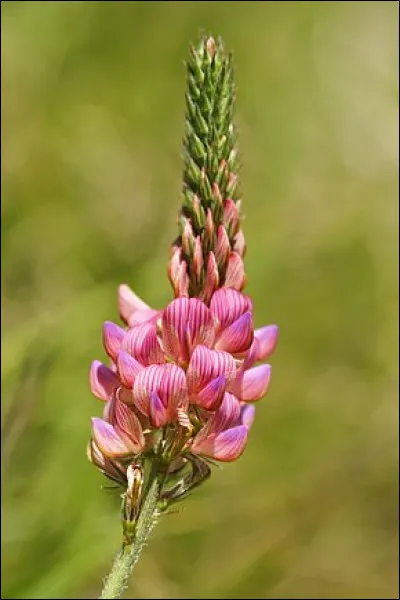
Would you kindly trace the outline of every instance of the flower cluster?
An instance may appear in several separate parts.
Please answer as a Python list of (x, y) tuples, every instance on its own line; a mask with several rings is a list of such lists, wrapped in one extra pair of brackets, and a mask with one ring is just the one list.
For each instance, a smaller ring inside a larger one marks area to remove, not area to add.
[(208, 306), (198, 298), (181, 297), (174, 299), (162, 312), (152, 309), (139, 299), (125, 284), (119, 287), (119, 312), (127, 327), (123, 328), (113, 322), (105, 322), (103, 330), (104, 348), (111, 361), (110, 368), (98, 361), (91, 363), (90, 382), (93, 394), (105, 402), (103, 419), (93, 417), (90, 455), (93, 461), (106, 475), (119, 482), (125, 481), (127, 464), (140, 455), (155, 451), (155, 433), (162, 432), (157, 451), (168, 464), (178, 457), (190, 454), (222, 461), (236, 460), (243, 452), (254, 415), (254, 406), (250, 403), (258, 400), (267, 392), (271, 369), (267, 364), (254, 366), (256, 362), (266, 359), (273, 351), (277, 340), (277, 328), (274, 324), (254, 331), (252, 299), (233, 288), (223, 287), (214, 292)]

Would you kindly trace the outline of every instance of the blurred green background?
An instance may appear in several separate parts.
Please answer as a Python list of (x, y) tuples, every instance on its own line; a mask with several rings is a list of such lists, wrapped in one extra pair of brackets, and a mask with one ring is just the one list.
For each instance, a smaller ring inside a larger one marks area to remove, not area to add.
[(238, 87), (237, 118), (242, 159), (241, 182), (246, 219), (248, 291), (254, 298), (256, 324), (279, 323), (280, 341), (273, 362), (273, 382), (268, 396), (260, 403), (246, 454), (236, 463), (225, 466), (184, 503), (185, 511), (163, 518), (133, 575), (127, 598), (398, 598), (398, 2), (28, 2), (4, 1), (2, 7), (2, 598), (95, 598), (120, 542), (119, 499), (101, 489), (104, 480), (87, 461), (85, 453), (92, 415), (100, 415), (101, 405), (88, 390), (88, 369), (92, 358), (104, 359), (100, 330), (104, 319), (117, 319), (116, 287), (126, 281), (152, 306), (161, 307), (172, 297), (166, 273), (169, 245), (175, 235), (179, 204), (185, 80), (184, 61), (189, 43), (203, 30), (221, 36), (235, 53)]

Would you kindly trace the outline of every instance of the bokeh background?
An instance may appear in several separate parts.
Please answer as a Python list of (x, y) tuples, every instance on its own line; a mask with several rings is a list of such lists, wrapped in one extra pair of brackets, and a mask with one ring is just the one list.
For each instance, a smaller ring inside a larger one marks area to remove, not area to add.
[(2, 7), (2, 598), (95, 598), (120, 542), (119, 498), (100, 489), (104, 481), (86, 459), (85, 450), (90, 431), (89, 417), (100, 414), (102, 406), (88, 391), (88, 369), (92, 358), (104, 359), (100, 330), (104, 319), (117, 319), (116, 287), (126, 281), (150, 304), (160, 308), (172, 297), (166, 273), (169, 244), (175, 236), (179, 204), (185, 80), (184, 61), (189, 43), (203, 30), (222, 37), (235, 54), (238, 86), (237, 115), (242, 162), (241, 183), (246, 219), (248, 291), (254, 298), (256, 324), (279, 323), (280, 341), (273, 362), (273, 380), (268, 396), (261, 401), (247, 451), (237, 463), (225, 466), (184, 503), (183, 512), (163, 518), (132, 577), (127, 598), (398, 598), (398, 2), (30, 2), (4, 1)]

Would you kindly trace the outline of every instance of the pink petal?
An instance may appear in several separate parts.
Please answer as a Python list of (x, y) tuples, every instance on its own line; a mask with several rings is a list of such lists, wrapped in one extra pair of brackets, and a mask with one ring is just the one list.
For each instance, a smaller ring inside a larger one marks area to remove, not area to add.
[(215, 257), (218, 264), (222, 269), (224, 269), (230, 253), (230, 244), (228, 235), (224, 226), (220, 225), (217, 232), (217, 238), (215, 252)]
[(165, 358), (160, 345), (157, 335), (156, 323), (145, 323), (132, 328), (126, 333), (121, 347), (125, 350), (140, 363), (143, 365), (155, 364), (161, 364), (165, 362)]
[(245, 255), (246, 251), (246, 245), (244, 235), (242, 230), (240, 229), (236, 235), (235, 237), (234, 246), (234, 251), (236, 252), (242, 257)]
[(232, 199), (228, 198), (225, 202), (223, 217), (223, 224), (228, 230), (230, 235), (233, 236), (237, 233), (240, 221), (239, 220), (239, 211), (237, 205)]
[(226, 271), (224, 286), (229, 288), (230, 287), (240, 291), (243, 289), (246, 280), (243, 260), (239, 254), (235, 252), (232, 252), (228, 260), (228, 265)]
[(233, 428), (211, 435), (203, 440), (199, 441), (195, 438), (190, 451), (195, 454), (200, 454), (220, 461), (227, 462), (235, 460), (243, 453), (247, 441), (248, 433), (248, 428), (242, 424)]
[(93, 436), (98, 447), (107, 457), (120, 457), (135, 453), (137, 445), (131, 444), (128, 438), (124, 439), (119, 435), (111, 424), (99, 418), (92, 418), (92, 426)]
[(168, 421), (167, 415), (167, 411), (157, 392), (153, 391), (150, 396), (149, 405), (149, 415), (152, 423), (155, 428), (163, 427)]
[(250, 297), (237, 291), (237, 290), (229, 288), (221, 288), (215, 292), (211, 300), (210, 309), (213, 315), (223, 329), (235, 322), (239, 317), (248, 312), (252, 313), (253, 307)]
[(178, 407), (186, 408), (188, 403), (186, 380), (184, 371), (178, 366), (171, 364), (165, 364), (163, 365), (152, 365), (140, 371), (136, 377), (133, 388), (133, 393), (136, 407), (145, 415), (149, 416), (150, 412), (149, 402), (152, 392), (156, 391), (167, 410), (168, 420), (172, 420), (176, 415), (176, 411)]
[(193, 397), (192, 395), (191, 398), (192, 402), (201, 406), (207, 410), (215, 410), (220, 404), (224, 394), (226, 387), (227, 382), (224, 375), (220, 375), (211, 381)]
[(225, 393), (221, 404), (214, 414), (211, 416), (199, 432), (196, 437), (197, 442), (207, 438), (211, 435), (213, 435), (230, 427), (232, 427), (239, 423), (241, 407), (238, 399), (233, 394)]
[(229, 390), (236, 395), (242, 400), (248, 402), (259, 400), (261, 398), (266, 394), (269, 386), (271, 374), (271, 365), (260, 365), (240, 373), (235, 381), (229, 386)]
[(108, 321), (104, 323), (103, 330), (103, 343), (106, 351), (110, 358), (115, 362), (116, 358), (121, 346), (122, 341), (125, 335), (125, 330), (120, 327), (112, 322)]
[(130, 408), (119, 399), (117, 394), (113, 402), (113, 409), (110, 413), (115, 430), (124, 440), (128, 440), (131, 445), (135, 448), (135, 453), (140, 452), (144, 446), (144, 438), (141, 423), (131, 408)]
[(196, 237), (194, 253), (193, 257), (192, 264), (193, 271), (196, 277), (197, 281), (200, 281), (201, 274), (203, 267), (204, 263), (202, 247), (201, 239), (200, 235)]
[(223, 350), (230, 353), (238, 355), (242, 354), (250, 348), (253, 340), (253, 325), (251, 313), (248, 312), (243, 315), (227, 328), (222, 330), (218, 336), (214, 347), (219, 350)]
[(209, 302), (213, 294), (217, 288), (219, 283), (219, 275), (217, 263), (213, 252), (210, 250), (207, 262), (207, 267), (205, 281), (201, 295), (201, 299), (205, 302)]
[(92, 362), (90, 370), (90, 385), (92, 393), (98, 398), (102, 400), (108, 400), (114, 391), (120, 384), (119, 379), (112, 370), (97, 360)]
[(205, 304), (196, 298), (177, 298), (170, 303), (165, 310), (162, 317), (162, 344), (165, 353), (181, 364), (187, 364), (194, 347), (200, 344), (211, 347), (214, 340), (214, 325), (211, 313)]
[(117, 361), (117, 365), (118, 371), (121, 381), (126, 387), (131, 388), (133, 385), (134, 380), (137, 374), (143, 367), (137, 360), (132, 357), (129, 353), (124, 350), (120, 350), (118, 354)]
[(259, 347), (257, 360), (263, 360), (267, 358), (272, 354), (275, 349), (277, 342), (279, 329), (277, 325), (270, 325), (255, 330), (254, 335), (255, 339), (258, 341)]
[(190, 393), (199, 391), (213, 379), (220, 375), (224, 375), (227, 382), (233, 380), (236, 374), (236, 363), (232, 356), (226, 352), (211, 350), (201, 345), (196, 347), (192, 355), (186, 375), (188, 387)]
[(130, 324), (129, 322), (132, 316), (138, 311), (149, 310), (153, 310), (135, 294), (127, 284), (121, 284), (118, 289), (118, 306), (120, 315), (122, 319), (126, 324)]
[(251, 404), (244, 404), (241, 408), (241, 412), (240, 417), (241, 423), (249, 429), (250, 429), (254, 420), (255, 414), (255, 406)]

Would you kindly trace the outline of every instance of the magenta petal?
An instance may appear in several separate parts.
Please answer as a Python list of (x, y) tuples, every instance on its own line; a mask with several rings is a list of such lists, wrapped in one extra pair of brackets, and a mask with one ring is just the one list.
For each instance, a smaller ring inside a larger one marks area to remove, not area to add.
[(144, 367), (125, 350), (120, 350), (117, 357), (117, 365), (118, 371), (121, 381), (126, 387), (130, 388), (133, 386), (134, 380), (137, 374)]
[(226, 379), (224, 375), (221, 375), (214, 379), (199, 392), (195, 396), (191, 398), (194, 403), (199, 405), (208, 410), (215, 410), (220, 404), (224, 394), (226, 386)]
[(266, 393), (269, 386), (271, 374), (271, 366), (267, 364), (249, 369), (239, 374), (236, 380), (229, 386), (229, 390), (236, 395), (242, 400), (248, 402), (259, 400)]
[(163, 427), (167, 422), (167, 413), (166, 409), (157, 392), (153, 391), (150, 396), (149, 407), (150, 418), (152, 423), (155, 428)]
[(136, 325), (127, 332), (122, 343), (122, 348), (127, 351), (130, 355), (143, 365), (155, 364), (161, 364), (165, 362), (165, 359), (157, 335), (156, 323), (143, 323), (145, 324)]
[(223, 288), (216, 291), (211, 299), (210, 308), (213, 315), (217, 320), (223, 330), (224, 329), (233, 323), (246, 312), (252, 312), (252, 302), (249, 296), (243, 294), (234, 289), (228, 288)]
[(208, 437), (235, 425), (239, 422), (241, 409), (239, 400), (234, 395), (229, 393), (225, 393), (221, 404), (214, 414), (209, 419), (199, 432), (195, 438), (199, 444), (201, 440), (205, 440)]
[(178, 407), (187, 408), (188, 400), (185, 372), (178, 366), (171, 364), (165, 364), (163, 365), (152, 365), (139, 372), (135, 379), (133, 387), (133, 393), (136, 407), (144, 414), (149, 416), (149, 405), (152, 392), (156, 391), (167, 410), (168, 419), (171, 420), (176, 417), (176, 411)]
[(103, 343), (106, 351), (110, 358), (115, 361), (118, 353), (120, 349), (122, 341), (125, 335), (125, 330), (120, 327), (114, 323), (108, 321), (104, 323), (103, 330)]
[(123, 321), (124, 320), (126, 324), (130, 324), (130, 320), (133, 315), (138, 311), (149, 310), (153, 310), (135, 294), (127, 284), (121, 284), (118, 289), (118, 306), (120, 315)]
[(224, 351), (239, 355), (243, 353), (250, 348), (253, 340), (253, 323), (251, 314), (247, 312), (228, 327), (222, 330), (218, 336), (215, 345), (215, 349)]
[(122, 438), (111, 424), (99, 418), (92, 418), (92, 426), (93, 436), (98, 447), (107, 457), (120, 457), (135, 453), (136, 447), (134, 444), (130, 443), (128, 439)]
[(234, 379), (236, 372), (236, 363), (232, 356), (227, 352), (212, 350), (201, 345), (196, 347), (192, 355), (187, 372), (187, 380), (188, 388), (190, 393), (199, 391), (213, 379), (220, 375), (224, 375), (228, 382)]
[(251, 404), (244, 404), (241, 408), (241, 412), (240, 417), (241, 423), (249, 429), (250, 429), (254, 420), (255, 414), (255, 406)]
[(214, 327), (213, 318), (207, 306), (197, 298), (185, 298), (176, 299), (169, 304), (163, 313), (162, 320), (162, 341), (164, 352), (182, 364), (188, 362), (193, 348), (200, 344), (211, 347), (214, 340)]
[(259, 347), (257, 360), (263, 360), (271, 355), (275, 349), (277, 343), (278, 337), (278, 333), (279, 329), (277, 325), (270, 325), (255, 330), (254, 335), (255, 339), (258, 341)]
[(97, 360), (92, 362), (91, 366), (89, 380), (90, 378), (90, 385), (92, 393), (98, 398), (102, 400), (108, 400), (119, 384), (119, 380), (115, 373), (109, 368)]
[(200, 454), (220, 461), (227, 462), (235, 460), (242, 454), (246, 444), (248, 435), (248, 429), (245, 425), (241, 425), (225, 430), (219, 433), (213, 434), (203, 440), (197, 441), (197, 438), (195, 438), (191, 448), (192, 453), (196, 454)]

